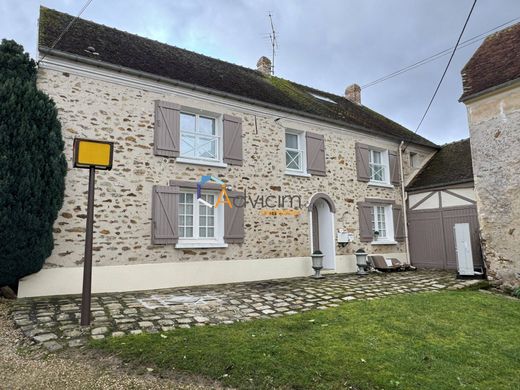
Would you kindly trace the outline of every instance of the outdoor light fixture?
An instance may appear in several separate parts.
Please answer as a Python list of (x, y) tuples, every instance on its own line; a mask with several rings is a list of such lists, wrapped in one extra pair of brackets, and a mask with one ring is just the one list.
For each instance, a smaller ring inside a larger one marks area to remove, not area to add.
[(368, 275), (367, 268), (368, 268), (367, 259), (367, 253), (361, 248), (355, 252), (356, 260), (356, 261), (358, 268), (357, 275)]
[(311, 258), (312, 256), (312, 267), (316, 273), (311, 277), (315, 279), (320, 279), (324, 278), (320, 273), (320, 272), (323, 267), (323, 259), (324, 255), (321, 251), (317, 250), (312, 253)]

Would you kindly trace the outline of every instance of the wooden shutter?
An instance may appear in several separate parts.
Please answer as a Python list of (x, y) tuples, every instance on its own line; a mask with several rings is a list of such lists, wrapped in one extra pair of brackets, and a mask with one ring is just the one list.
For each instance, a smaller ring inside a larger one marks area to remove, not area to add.
[(357, 177), (358, 181), (369, 182), (371, 178), (370, 171), (369, 162), (369, 158), (370, 150), (368, 146), (360, 143), (356, 143), (355, 147), (356, 151), (356, 157)]
[(156, 100), (155, 103), (155, 118), (154, 141), (154, 154), (158, 156), (175, 157), (179, 156), (180, 148), (180, 106), (170, 102), (160, 101)]
[(403, 241), (405, 238), (404, 222), (403, 211), (402, 207), (399, 205), (394, 205), (392, 208), (394, 228), (394, 239), (397, 241)]
[(179, 188), (172, 186), (153, 186), (152, 207), (152, 244), (173, 244), (178, 242), (178, 200)]
[(242, 135), (242, 119), (228, 115), (223, 115), (223, 162), (232, 165), (243, 165)]
[[(233, 191), (228, 191), (228, 195), (233, 206), (232, 208), (224, 204), (225, 209), (224, 214), (224, 241), (227, 243), (243, 243), (245, 235), (244, 220), (244, 216), (245, 200), (243, 192)], [(238, 197), (242, 197), (242, 198), (235, 201)], [(240, 208), (236, 205), (242, 206)]]
[(400, 183), (400, 166), (398, 156), (396, 152), (388, 150), (389, 163), (390, 175), (390, 180), (393, 185), (399, 185)]
[(358, 202), (359, 218), (359, 222), (360, 242), (369, 242), (373, 241), (373, 234), (372, 219), (373, 205), (363, 202)]
[(308, 132), (306, 132), (306, 146), (307, 168), (307, 172), (313, 175), (326, 176), (325, 148), (324, 135)]

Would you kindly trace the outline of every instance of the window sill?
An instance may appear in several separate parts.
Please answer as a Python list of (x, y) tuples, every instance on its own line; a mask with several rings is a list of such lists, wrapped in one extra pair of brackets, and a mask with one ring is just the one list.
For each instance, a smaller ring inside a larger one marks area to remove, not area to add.
[(214, 167), (225, 168), (229, 165), (229, 164), (216, 161), (210, 161), (193, 159), (182, 157), (176, 157), (176, 162), (184, 164), (190, 164), (208, 166)]
[(380, 182), (369, 181), (368, 184), (369, 186), (380, 187), (389, 188), (394, 189), (395, 187), (394, 185), (386, 183)]
[(392, 240), (379, 240), (377, 241), (373, 241), (369, 244), (374, 245), (397, 245), (398, 243), (396, 241)]
[(201, 241), (199, 242), (178, 242), (175, 246), (176, 249), (201, 248), (201, 249), (208, 248), (227, 248), (229, 244), (222, 242), (207, 242)]
[(311, 177), (311, 174), (301, 172), (291, 171), (285, 171), (285, 175), (293, 176), (306, 177)]

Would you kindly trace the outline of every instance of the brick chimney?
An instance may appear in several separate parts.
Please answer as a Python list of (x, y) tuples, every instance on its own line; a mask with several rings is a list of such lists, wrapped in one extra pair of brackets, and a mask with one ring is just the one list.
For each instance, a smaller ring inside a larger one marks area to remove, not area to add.
[(361, 87), (357, 84), (353, 84), (349, 86), (348, 86), (345, 91), (345, 98), (359, 105), (361, 105)]
[(257, 70), (263, 74), (266, 75), (271, 75), (271, 60), (265, 56), (261, 56), (257, 63)]

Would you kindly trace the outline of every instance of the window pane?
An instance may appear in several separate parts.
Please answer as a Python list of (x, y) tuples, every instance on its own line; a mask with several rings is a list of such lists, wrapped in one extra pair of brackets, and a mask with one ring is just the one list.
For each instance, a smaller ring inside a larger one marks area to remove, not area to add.
[(207, 237), (207, 229), (208, 228), (200, 226), (202, 227), (199, 228), (199, 237), (205, 237), (203, 238)]
[(182, 156), (184, 156), (195, 157), (195, 149), (196, 151), (195, 142), (195, 137), (189, 135), (181, 134), (181, 148), (180, 152)]
[(215, 121), (213, 118), (209, 118), (200, 116), (199, 119), (197, 132), (200, 133), (210, 135), (215, 135)]
[(286, 132), (285, 137), (286, 148), (298, 149), (298, 136), (294, 134), (287, 133)]
[(385, 207), (381, 206), (377, 206), (376, 208), (377, 212), (378, 228), (379, 234), (380, 232), (379, 237), (384, 238), (386, 237), (386, 222)]
[(290, 150), (286, 151), (286, 166), (288, 169), (301, 170), (301, 152), (293, 151), (288, 151)]
[(186, 227), (185, 230), (185, 236), (183, 237), (192, 238), (193, 236), (193, 227)]
[(381, 164), (381, 152), (377, 151), (372, 151), (372, 162), (376, 164)]
[(184, 113), (180, 113), (180, 127), (181, 131), (195, 132), (195, 115), (191, 114)]
[(371, 179), (375, 181), (384, 181), (385, 179), (385, 167), (382, 165), (372, 164), (370, 165), (371, 175)]
[(199, 137), (197, 143), (197, 157), (212, 159), (217, 159), (217, 139), (215, 138)]
[(214, 229), (213, 227), (209, 227), (208, 229), (207, 227), (207, 237), (211, 237), (211, 238), (215, 237)]

